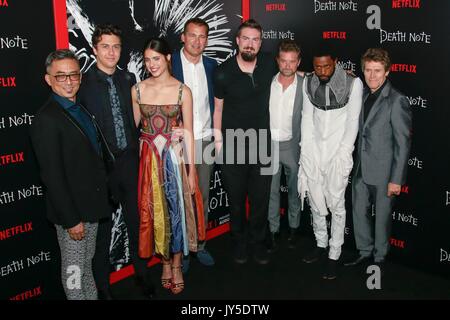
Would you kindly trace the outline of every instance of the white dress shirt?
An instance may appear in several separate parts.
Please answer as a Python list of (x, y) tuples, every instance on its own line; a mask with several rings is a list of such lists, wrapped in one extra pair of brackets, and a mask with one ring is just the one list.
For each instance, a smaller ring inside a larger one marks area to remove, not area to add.
[(202, 56), (197, 64), (191, 63), (185, 56), (182, 48), (180, 53), (182, 64), (184, 82), (191, 90), (193, 98), (193, 127), (194, 139), (197, 140), (205, 138), (211, 135), (211, 116), (209, 100), (207, 80), (202, 58)]
[(270, 125), (272, 140), (277, 141), (289, 141), (292, 137), (292, 121), (294, 105), (297, 87), (297, 77), (295, 76), (293, 82), (283, 92), (283, 86), (278, 82), (279, 72), (273, 79), (271, 85), (269, 108), (270, 114)]

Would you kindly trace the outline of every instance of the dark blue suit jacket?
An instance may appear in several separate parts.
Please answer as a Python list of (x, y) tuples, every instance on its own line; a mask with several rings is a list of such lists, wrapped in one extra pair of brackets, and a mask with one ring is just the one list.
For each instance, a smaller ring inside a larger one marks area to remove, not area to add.
[[(213, 82), (214, 71), (217, 66), (216, 60), (210, 58), (203, 55), (202, 57), (207, 79), (208, 91), (210, 105), (211, 119), (211, 126), (213, 126), (214, 103), (214, 99)], [(180, 54), (180, 50), (173, 51), (171, 62), (172, 60), (172, 68), (173, 76), (180, 81), (184, 83), (183, 71), (181, 58)]]

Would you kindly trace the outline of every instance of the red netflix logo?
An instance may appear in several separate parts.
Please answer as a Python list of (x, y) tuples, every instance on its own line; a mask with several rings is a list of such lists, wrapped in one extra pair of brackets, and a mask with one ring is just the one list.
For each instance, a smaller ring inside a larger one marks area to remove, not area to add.
[(265, 8), (266, 12), (275, 11), (286, 11), (286, 4), (284, 3), (269, 3), (271, 4), (266, 4)]
[(395, 247), (402, 249), (406, 248), (405, 247), (405, 241), (403, 240), (399, 240), (394, 238), (390, 238), (390, 244)]
[(420, 0), (392, 0), (392, 8), (396, 9), (403, 8), (413, 8), (417, 9), (420, 8)]
[(8, 7), (9, 6), (7, 0), (0, 0), (0, 7)]
[(27, 223), (20, 225), (15, 226), (4, 230), (0, 230), (0, 240), (4, 240), (22, 233), (25, 233), (33, 231), (33, 229), (32, 222), (27, 222)]
[(0, 87), (16, 87), (16, 77), (0, 77)]
[(417, 66), (412, 64), (392, 64), (390, 70), (390, 71), (395, 72), (401, 72), (412, 73), (416, 73), (417, 71)]
[(335, 39), (346, 40), (347, 36), (345, 31), (324, 31), (323, 34), (323, 39)]
[(407, 185), (403, 185), (401, 188), (401, 193), (409, 194), (409, 186)]
[(26, 300), (42, 295), (41, 286), (28, 290), (24, 292), (10, 298), (9, 300)]
[(24, 152), (19, 152), (19, 153), (3, 155), (0, 156), (0, 165), (6, 165), (15, 163), (24, 162)]

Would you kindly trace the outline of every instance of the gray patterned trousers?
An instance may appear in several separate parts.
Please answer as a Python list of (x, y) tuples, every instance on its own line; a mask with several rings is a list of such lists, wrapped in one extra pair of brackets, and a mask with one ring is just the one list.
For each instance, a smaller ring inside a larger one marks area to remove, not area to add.
[(97, 300), (97, 290), (94, 279), (92, 269), (92, 259), (95, 252), (98, 223), (84, 223), (85, 233), (85, 237), (81, 240), (77, 241), (72, 239), (66, 229), (59, 225), (55, 225), (61, 253), (61, 273), (62, 283), (66, 296), (68, 300)]

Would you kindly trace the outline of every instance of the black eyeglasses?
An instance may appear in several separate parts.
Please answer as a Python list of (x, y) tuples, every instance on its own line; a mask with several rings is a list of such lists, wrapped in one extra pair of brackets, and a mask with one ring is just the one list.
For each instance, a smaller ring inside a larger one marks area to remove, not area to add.
[(51, 76), (55, 77), (56, 81), (59, 82), (63, 82), (67, 81), (67, 77), (68, 78), (72, 81), (79, 81), (80, 79), (81, 74), (79, 73), (74, 73), (70, 74), (65, 74), (51, 75)]

